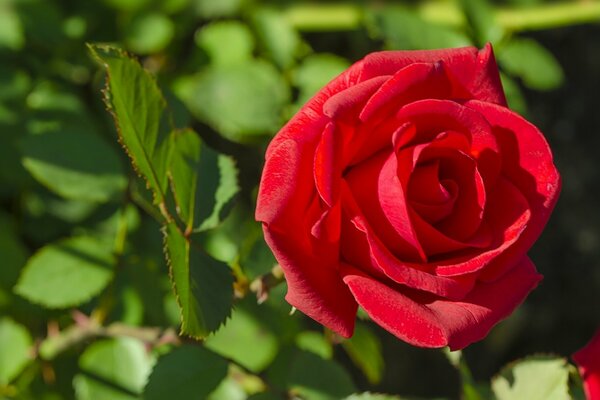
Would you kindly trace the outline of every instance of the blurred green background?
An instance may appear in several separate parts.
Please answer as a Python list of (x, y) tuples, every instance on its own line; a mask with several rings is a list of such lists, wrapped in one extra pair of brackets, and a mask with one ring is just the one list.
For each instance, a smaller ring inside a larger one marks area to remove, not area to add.
[[(563, 179), (563, 190), (556, 211), (531, 255), (545, 279), (520, 308), (485, 339), (462, 352), (476, 382), (487, 383), (506, 363), (537, 352), (568, 356), (588, 341), (600, 320), (600, 170), (597, 153), (600, 143), (600, 2), (523, 0), (488, 2), (484, 0), (377, 2), (314, 2), (235, 0), (0, 0), (0, 399), (128, 399), (143, 398), (282, 399), (297, 395), (309, 399), (340, 399), (354, 392), (373, 391), (423, 398), (460, 398), (460, 375), (440, 351), (412, 348), (366, 320), (360, 320), (355, 338), (344, 342), (297, 312), (290, 316), (290, 308), (283, 300), (285, 283), (273, 287), (267, 300), (258, 306), (252, 282), (270, 273), (275, 263), (252, 216), (264, 151), (270, 138), (317, 89), (367, 53), (384, 49), (424, 49), (493, 43), (510, 105), (538, 126), (547, 135)], [(231, 321), (201, 346), (188, 339), (176, 339), (180, 318), (168, 275), (157, 212), (117, 140), (114, 125), (101, 99), (105, 73), (88, 55), (87, 43), (113, 43), (138, 56), (143, 66), (156, 76), (178, 127), (193, 126), (208, 145), (235, 159), (239, 192), (224, 223), (196, 235), (211, 255), (229, 264), (236, 277), (236, 304)], [(179, 392), (164, 391), (176, 381)], [(145, 384), (154, 366), (155, 379)]]

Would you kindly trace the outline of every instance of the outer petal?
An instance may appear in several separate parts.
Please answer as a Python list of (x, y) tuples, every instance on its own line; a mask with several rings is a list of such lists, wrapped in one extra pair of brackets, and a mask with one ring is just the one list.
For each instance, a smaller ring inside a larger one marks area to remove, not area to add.
[(455, 98), (467, 99), (471, 98), (506, 106), (506, 101), (504, 95), (491, 45), (487, 44), (482, 50), (472, 47), (452, 49), (417, 51), (389, 51), (373, 53), (363, 59), (364, 63), (360, 77), (360, 81), (381, 75), (390, 75), (402, 68), (413, 63), (434, 63), (441, 60), (453, 81), (453, 93)]
[[(283, 269), (288, 286), (286, 300), (293, 306), (325, 326), (345, 337), (350, 337), (353, 333), (357, 304), (348, 289), (344, 284), (338, 270), (338, 266), (333, 260), (338, 255), (324, 254), (322, 249), (311, 248), (310, 243), (302, 242), (301, 238), (291, 236), (289, 232), (283, 233), (269, 229), (265, 225), (264, 229), (265, 239)], [(331, 251), (338, 252), (336, 247)]]
[(520, 260), (538, 238), (547, 222), (558, 198), (561, 186), (560, 177), (553, 162), (552, 153), (542, 133), (533, 125), (509, 109), (492, 104), (478, 101), (470, 101), (465, 104), (468, 108), (473, 108), (483, 114), (491, 125), (501, 150), (503, 170), (502, 174), (518, 188), (528, 201), (531, 213), (527, 228), (523, 233), (519, 241), (487, 268), (481, 279), (493, 281)]
[(599, 328), (592, 339), (586, 346), (575, 353), (572, 357), (575, 362), (578, 366), (583, 382), (584, 389), (587, 400), (600, 400), (600, 328)]
[(442, 299), (416, 291), (406, 290), (398, 286), (392, 288), (356, 270), (349, 269), (345, 274), (344, 279), (357, 301), (371, 317), (378, 324), (401, 339), (413, 345), (424, 347), (441, 347), (448, 346), (453, 350), (460, 349), (485, 337), (494, 325), (507, 316), (524, 300), (526, 296), (537, 284), (541, 278), (529, 258), (524, 258), (519, 264), (503, 277), (495, 282), (485, 284), (480, 282), (464, 300), (459, 302)]
[(311, 238), (311, 228), (318, 219), (318, 201), (312, 175), (312, 159), (304, 156), (302, 144), (288, 138), (272, 151), (264, 171), (259, 192), (256, 218), (262, 222), (266, 241), (284, 270), (288, 284), (288, 302), (311, 317), (344, 336), (351, 336), (357, 306), (347, 288), (343, 283), (338, 271), (339, 248), (329, 243), (314, 243)]

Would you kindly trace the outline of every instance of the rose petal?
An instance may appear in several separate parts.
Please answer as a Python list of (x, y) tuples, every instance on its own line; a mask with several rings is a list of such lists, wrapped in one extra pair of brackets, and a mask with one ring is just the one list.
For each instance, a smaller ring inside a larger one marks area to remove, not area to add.
[(264, 226), (265, 239), (283, 269), (288, 287), (286, 299), (289, 303), (310, 317), (341, 335), (348, 338), (352, 335), (357, 305), (348, 289), (343, 283), (335, 261), (339, 256), (336, 246), (322, 246), (312, 247), (308, 240), (298, 235), (293, 235), (289, 231), (282, 233)]
[(358, 205), (371, 225), (377, 227), (377, 233), (391, 250), (395, 254), (404, 259), (411, 260), (418, 259), (422, 261), (426, 260), (426, 256), (417, 238), (408, 214), (408, 208), (402, 187), (396, 174), (396, 157), (391, 153), (380, 152), (379, 156), (370, 159), (356, 166), (346, 174), (345, 179)]
[(392, 75), (402, 68), (414, 63), (434, 63), (442, 60), (445, 69), (452, 82), (452, 98), (476, 99), (505, 106), (506, 102), (493, 52), (491, 45), (487, 44), (482, 50), (472, 47), (437, 50), (397, 51), (387, 51), (373, 53), (364, 58), (361, 72), (359, 77), (361, 81), (380, 75)]
[(446, 98), (451, 97), (450, 85), (442, 65), (442, 61), (431, 63), (417, 63), (409, 65), (401, 69), (379, 87), (377, 91), (372, 95), (360, 113), (360, 120), (364, 122), (372, 118), (376, 114), (382, 114), (385, 110), (392, 114), (398, 110), (403, 106), (414, 101), (429, 98)]
[(315, 152), (313, 172), (316, 188), (319, 193), (322, 200), (330, 207), (336, 202), (339, 195), (339, 186), (342, 176), (342, 160), (344, 149), (343, 139), (332, 122), (326, 126)]
[(464, 300), (459, 302), (440, 299), (433, 296), (384, 284), (354, 269), (344, 269), (344, 281), (349, 287), (357, 302), (361, 305), (374, 321), (399, 338), (413, 345), (424, 347), (441, 347), (448, 346), (453, 350), (460, 349), (485, 337), (494, 325), (507, 316), (520, 304), (541, 279), (533, 264), (528, 258), (524, 258), (518, 265), (496, 282), (477, 284)]
[(466, 102), (466, 106), (483, 114), (491, 125), (501, 149), (502, 161), (502, 174), (515, 185), (528, 201), (531, 214), (531, 218), (519, 241), (487, 268), (482, 279), (493, 280), (500, 276), (524, 255), (539, 236), (548, 220), (551, 212), (556, 203), (561, 185), (560, 178), (553, 161), (551, 150), (541, 132), (533, 125), (518, 115), (506, 108), (491, 104), (477, 101)]
[(349, 116), (353, 119), (357, 119), (360, 111), (375, 92), (387, 81), (392, 77), (390, 76), (378, 76), (341, 91), (329, 98), (323, 105), (323, 114), (332, 119)]
[(255, 218), (259, 221), (272, 225), (280, 225), (287, 228), (289, 221), (298, 221), (310, 204), (315, 193), (314, 182), (309, 179), (301, 178), (307, 176), (312, 176), (312, 163), (310, 157), (305, 157), (305, 153), (315, 151), (310, 148), (302, 149), (302, 144), (290, 139), (282, 142), (276, 147), (272, 148), (263, 170), (262, 177), (259, 188)]
[(355, 202), (352, 194), (347, 186), (342, 186), (343, 211), (346, 219), (350, 220), (352, 224), (344, 224), (342, 228), (342, 238), (340, 246), (344, 260), (371, 275), (382, 278), (386, 277), (398, 283), (408, 287), (426, 291), (449, 298), (460, 299), (473, 288), (474, 276), (466, 274), (459, 277), (441, 277), (431, 273), (431, 268), (428, 264), (404, 262), (395, 257), (383, 243), (378, 235), (379, 230), (375, 233)]
[[(494, 234), (484, 250), (479, 250), (478, 254), (471, 254), (455, 257), (445, 258), (436, 265), (435, 273), (441, 276), (452, 276), (467, 273), (472, 273), (487, 267), (490, 263), (505, 252), (518, 240), (525, 230), (531, 215), (527, 201), (514, 185), (505, 178), (499, 178), (491, 193), (484, 220), (489, 232)], [(469, 244), (474, 247), (473, 243)]]

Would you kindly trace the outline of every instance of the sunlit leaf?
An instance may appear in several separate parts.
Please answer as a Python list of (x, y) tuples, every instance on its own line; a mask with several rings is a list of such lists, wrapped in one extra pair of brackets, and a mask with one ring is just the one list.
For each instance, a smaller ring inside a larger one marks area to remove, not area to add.
[(152, 371), (144, 391), (144, 400), (183, 399), (203, 399), (218, 386), (227, 374), (227, 362), (217, 355), (199, 346), (189, 346), (180, 347), (161, 357)]
[(375, 393), (366, 392), (364, 393), (358, 394), (354, 394), (345, 398), (344, 400), (402, 400), (403, 398), (396, 396), (387, 394)]
[(245, 0), (193, 0), (192, 3), (196, 10), (197, 14), (203, 17), (208, 18), (231, 16), (237, 13)]
[(372, 13), (370, 26), (373, 34), (384, 39), (387, 49), (394, 49), (402, 50), (415, 49), (431, 49), (461, 47), (471, 44), (469, 39), (462, 33), (454, 30), (450, 28), (428, 22), (422, 19), (411, 10), (400, 6), (389, 6)]
[(22, 48), (25, 42), (25, 37), (21, 21), (16, 9), (16, 5), (14, 0), (0, 0), (0, 49), (7, 48), (13, 50), (17, 50)]
[(32, 340), (30, 335), (26, 328), (8, 318), (5, 317), (0, 319), (0, 387), (7, 384), (17, 377), (22, 370), (33, 358), (32, 347)]
[(509, 107), (516, 112), (522, 115), (527, 112), (527, 104), (522, 91), (519, 84), (505, 74), (501, 73), (500, 75), (502, 84)]
[(230, 315), (233, 301), (233, 277), (228, 266), (212, 258), (201, 249), (195, 247), (180, 232), (173, 221), (165, 227), (166, 241), (166, 250), (170, 268), (171, 276), (181, 313), (182, 324), (181, 329), (183, 333), (196, 338), (205, 337), (219, 328)]
[(503, 34), (502, 29), (496, 22), (494, 15), (494, 11), (489, 0), (460, 0), (459, 4), (461, 5), (462, 10), (466, 17), (468, 23), (473, 32), (476, 42), (480, 46), (482, 46), (489, 42), (495, 43), (501, 39)]
[[(206, 51), (210, 58), (212, 63), (216, 65), (230, 65), (243, 63), (251, 59), (254, 48), (254, 39), (249, 28), (240, 22), (234, 21), (226, 21), (222, 22), (216, 22), (202, 28), (196, 35), (195, 39), (197, 44)], [(226, 46), (222, 45), (227, 42)]]
[(569, 374), (568, 365), (565, 359), (548, 356), (533, 356), (513, 363), (508, 366), (497, 376), (492, 381), (492, 389), (498, 400), (526, 399), (531, 400), (565, 400), (570, 399), (568, 384), (568, 378)]
[(551, 52), (534, 40), (530, 39), (513, 39), (503, 46), (499, 48), (498, 57), (501, 66), (508, 73), (522, 79), (524, 84), (528, 87), (539, 90), (550, 90), (558, 87), (564, 82), (564, 74), (560, 65)]
[(278, 347), (277, 338), (251, 314), (240, 308), (236, 308), (227, 324), (214, 335), (208, 338), (205, 345), (217, 353), (228, 357), (254, 372), (259, 372), (271, 363), (277, 353)]
[(302, 351), (295, 354), (290, 363), (289, 375), (287, 377), (287, 386), (293, 391), (297, 392), (303, 397), (315, 400), (336, 400), (347, 396), (355, 391), (355, 387), (349, 375), (340, 365), (333, 361), (326, 360), (312, 353)]
[(318, 355), (325, 359), (331, 359), (333, 355), (333, 349), (332, 345), (325, 337), (322, 333), (311, 331), (305, 331), (298, 334), (296, 338), (296, 344), (300, 349), (308, 351)]
[(350, 63), (345, 59), (333, 54), (321, 53), (306, 57), (298, 67), (294, 70), (293, 77), (293, 84), (300, 89), (300, 93), (298, 103), (302, 105), (327, 83), (342, 72), (349, 67)]
[(366, 324), (357, 322), (355, 328), (352, 338), (343, 342), (342, 345), (352, 360), (363, 372), (371, 384), (376, 384), (381, 381), (384, 369), (384, 362), (382, 352), (382, 346), (379, 339), (369, 328)]
[(143, 342), (132, 338), (120, 337), (122, 338), (102, 340), (92, 344), (84, 351), (79, 360), (79, 365), (82, 372), (74, 377), (73, 384), (75, 391), (78, 400), (129, 400), (139, 398), (154, 363), (154, 359), (147, 351)]
[(301, 43), (300, 37), (298, 33), (284, 16), (281, 12), (267, 8), (261, 8), (256, 10), (253, 16), (254, 25), (257, 31), (257, 35), (266, 54), (281, 68), (287, 68), (292, 65), (297, 54)]
[(232, 140), (242, 142), (249, 142), (256, 141), (258, 137), (275, 132), (282, 124), (281, 112), (289, 97), (289, 90), (285, 82), (272, 65), (262, 61), (251, 61), (243, 64), (217, 67), (210, 67), (197, 75), (180, 80), (174, 89), (197, 118), (207, 122), (218, 130), (224, 136)]
[(64, 308), (80, 304), (87, 301), (100, 292), (108, 283), (112, 279), (115, 260), (110, 248), (93, 238), (83, 236), (63, 240), (46, 246), (37, 251), (28, 261), (15, 287), (15, 292), (34, 303), (37, 303), (49, 308)]
[(167, 175), (171, 146), (170, 140), (171, 124), (166, 112), (166, 103), (153, 77), (140, 66), (138, 62), (128, 56), (123, 52), (113, 47), (98, 45), (89, 45), (91, 53), (105, 68), (108, 75), (106, 94), (106, 102), (113, 114), (118, 130), (120, 139), (138, 172), (145, 178), (149, 186), (153, 191), (157, 204), (163, 202), (167, 185)]
[(174, 146), (169, 173), (176, 202), (178, 213), (188, 228), (193, 228), (198, 231), (214, 228), (224, 218), (231, 207), (232, 201), (239, 189), (237, 181), (237, 170), (233, 161), (229, 156), (221, 155), (202, 143), (198, 135), (190, 129), (174, 132), (173, 142)]
[(167, 16), (157, 13), (144, 13), (134, 17), (127, 26), (125, 41), (129, 49), (139, 54), (149, 54), (158, 52), (166, 48), (173, 38), (175, 33), (175, 28), (174, 24)]
[(57, 129), (56, 131), (33, 135), (25, 136), (20, 143), (23, 159), (23, 165), (37, 180), (56, 193), (66, 198), (102, 202), (109, 201), (124, 191), (127, 183), (120, 160), (113, 149), (103, 140), (93, 132), (64, 130)]

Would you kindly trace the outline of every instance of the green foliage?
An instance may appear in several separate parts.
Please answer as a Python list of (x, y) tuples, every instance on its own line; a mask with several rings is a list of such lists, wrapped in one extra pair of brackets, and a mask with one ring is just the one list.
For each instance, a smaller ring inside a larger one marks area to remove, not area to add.
[(23, 326), (15, 322), (8, 318), (4, 317), (0, 319), (0, 386), (7, 384), (15, 378), (31, 360), (32, 350), (32, 341), (28, 330)]
[(338, 364), (334, 362), (328, 361), (312, 353), (308, 352), (298, 351), (291, 360), (291, 365), (285, 382), (287, 387), (304, 397), (316, 400), (330, 400), (342, 398), (352, 393), (356, 390), (354, 385), (348, 373)]
[(113, 199), (125, 190), (126, 182), (120, 161), (113, 149), (94, 133), (83, 130), (76, 131), (62, 130), (30, 135), (24, 138), (21, 143), (21, 149), (23, 156), (23, 165), (35, 178), (56, 193), (66, 198), (100, 202), (104, 202)]
[(167, 225), (165, 232), (166, 250), (177, 299), (181, 309), (182, 323), (182, 332), (193, 337), (199, 338), (204, 337), (219, 328), (230, 314), (233, 298), (232, 286), (233, 282), (233, 276), (226, 265), (212, 258), (202, 250), (197, 248), (185, 237), (181, 233), (173, 222)]
[(125, 41), (129, 49), (139, 54), (148, 54), (155, 53), (162, 50), (167, 47), (173, 38), (175, 33), (175, 27), (172, 21), (167, 17), (158, 13), (147, 13), (136, 15), (127, 26)]
[(81, 373), (75, 376), (73, 382), (77, 400), (129, 400), (139, 398), (154, 363), (153, 356), (146, 351), (143, 343), (134, 338), (121, 338), (98, 341), (91, 345), (84, 351), (79, 360)]
[(137, 170), (146, 180), (154, 195), (156, 204), (164, 202), (167, 183), (167, 168), (169, 164), (171, 145), (169, 138), (171, 130), (169, 118), (166, 112), (166, 103), (155, 81), (146, 73), (142, 69), (138, 62), (130, 58), (124, 53), (115, 48), (106, 46), (90, 46), (91, 54), (104, 66), (108, 74), (108, 86), (105, 92), (105, 102), (113, 114), (120, 138)]
[[(296, 312), (291, 315), (281, 270), (266, 243), (260, 225), (254, 221), (254, 202), (265, 148), (273, 134), (324, 85), (369, 51), (448, 47), (494, 42), (509, 103), (521, 113), (528, 109), (521, 88), (547, 91), (564, 83), (563, 70), (547, 49), (519, 33), (540, 21), (515, 18), (520, 13), (483, 0), (408, 2), (386, 4), (227, 0), (102, 0), (89, 2), (58, 0), (0, 0), (0, 299), (0, 398), (20, 400), (185, 399), (231, 400), (316, 399), (386, 400), (406, 397), (375, 393), (398, 380), (400, 393), (419, 392), (411, 386), (416, 375), (431, 384), (431, 392), (454, 394), (412, 360), (410, 351), (394, 349), (383, 364), (383, 344), (390, 339), (368, 322), (357, 321), (355, 336), (345, 341)], [(492, 384), (498, 398), (517, 398), (523, 391), (548, 388), (552, 379), (561, 386), (548, 389), (564, 395), (565, 362), (536, 365), (530, 360), (502, 373)], [(474, 381), (462, 357), (456, 362), (464, 399), (492, 397), (488, 384)]]
[(254, 372), (260, 372), (272, 362), (276, 355), (278, 350), (278, 341), (273, 332), (272, 332), (254, 316), (241, 308), (237, 308), (233, 313), (231, 318), (223, 328), (216, 334), (207, 339), (206, 346), (217, 353), (227, 357), (235, 361), (244, 367)]
[(237, 171), (233, 160), (229, 157), (219, 154), (207, 146), (202, 145), (198, 135), (189, 129), (173, 132), (173, 153), (169, 170), (174, 198), (177, 204), (177, 210), (178, 214), (187, 228), (193, 228), (198, 231), (214, 228), (220, 223), (229, 210), (233, 200), (239, 189), (237, 182)]
[(289, 90), (287, 84), (279, 75), (272, 65), (261, 60), (254, 60), (241, 64), (237, 64), (218, 67), (211, 65), (199, 73), (189, 77), (180, 79), (175, 90), (196, 117), (207, 122), (217, 130), (225, 137), (236, 142), (250, 142), (258, 140), (267, 133), (274, 133), (282, 123), (281, 112), (289, 97)]
[[(205, 50), (214, 65), (220, 65), (224, 66), (228, 65), (243, 64), (252, 58), (252, 54), (254, 50), (254, 39), (250, 30), (247, 26), (239, 22), (233, 21), (228, 21), (224, 22), (216, 22), (205, 27), (196, 34), (195, 38), (196, 42), (201, 48)], [(224, 42), (229, 45), (223, 46)]]
[(556, 400), (570, 399), (568, 381), (569, 375), (569, 371), (566, 359), (549, 356), (532, 356), (528, 358), (512, 363), (497, 376), (492, 380), (492, 389), (498, 400), (519, 399), (528, 399), (535, 400), (539, 399)]
[(327, 340), (323, 334), (311, 331), (305, 331), (298, 334), (296, 338), (296, 344), (299, 349), (305, 350), (311, 352), (320, 356), (325, 359), (332, 359), (333, 355), (333, 348), (331, 343)]
[(15, 292), (33, 302), (51, 308), (63, 308), (78, 305), (87, 301), (100, 292), (111, 281), (116, 260), (113, 256), (110, 249), (102, 243), (90, 237), (81, 236), (63, 240), (46, 246), (34, 254), (29, 260), (24, 268), (15, 288)]
[(370, 393), (367, 392), (359, 394), (354, 394), (345, 398), (344, 400), (401, 400), (401, 398), (397, 396), (375, 393)]
[(279, 12), (273, 9), (265, 8), (258, 8), (253, 15), (253, 20), (257, 35), (267, 56), (273, 60), (280, 68), (286, 69), (293, 65), (295, 59), (300, 49), (301, 39), (298, 33), (285, 17)]
[(453, 47), (459, 47), (469, 45), (470, 41), (464, 33), (439, 25), (431, 23), (423, 19), (411, 10), (402, 6), (389, 6), (375, 12), (371, 16), (371, 22), (369, 25), (372, 33), (375, 37), (384, 39), (387, 49), (433, 49)]
[(540, 90), (550, 90), (559, 87), (563, 82), (564, 78), (562, 69), (560, 65), (549, 51), (535, 41), (530, 39), (515, 39), (506, 44), (501, 50), (498, 55), (499, 61), (502, 67), (509, 73), (523, 80), (523, 83), (530, 88)]
[(217, 387), (227, 374), (227, 362), (213, 353), (197, 346), (183, 346), (159, 358), (152, 372), (144, 389), (144, 399), (151, 400), (160, 400), (168, 398), (183, 399), (204, 398)]
[(365, 323), (356, 322), (355, 331), (352, 338), (342, 343), (344, 348), (352, 360), (363, 372), (371, 384), (376, 384), (381, 381), (384, 368), (384, 362), (382, 354), (382, 347), (379, 339), (369, 328)]

